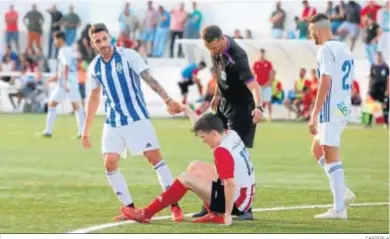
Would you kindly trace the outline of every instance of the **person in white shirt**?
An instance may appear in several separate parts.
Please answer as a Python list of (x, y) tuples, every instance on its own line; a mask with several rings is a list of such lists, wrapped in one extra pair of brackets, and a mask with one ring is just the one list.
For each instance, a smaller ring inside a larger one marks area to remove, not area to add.
[(75, 113), (78, 129), (78, 134), (77, 138), (80, 138), (84, 124), (85, 118), (84, 112), (81, 106), (81, 97), (80, 95), (77, 74), (77, 68), (78, 54), (70, 47), (66, 46), (66, 38), (64, 32), (56, 32), (54, 35), (54, 43), (57, 48), (59, 48), (58, 61), (58, 71), (55, 79), (57, 82), (57, 86), (50, 98), (48, 106), (48, 111), (46, 123), (46, 128), (42, 134), (42, 137), (51, 138), (56, 118), (56, 108), (58, 104), (63, 102), (67, 98), (71, 101), (73, 109)]
[(355, 195), (345, 186), (343, 165), (341, 161), (339, 152), (341, 135), (346, 125), (351, 109), (351, 90), (354, 77), (354, 60), (351, 52), (346, 44), (338, 41), (333, 40), (330, 21), (326, 14), (320, 13), (310, 19), (309, 29), (310, 35), (316, 45), (320, 45), (317, 55), (317, 71), (320, 82), (317, 95), (309, 123), (310, 132), (315, 135), (312, 146), (312, 153), (324, 169), (329, 179), (334, 201), (333, 207), (326, 212), (315, 216), (316, 219), (348, 219), (345, 204), (355, 199)]

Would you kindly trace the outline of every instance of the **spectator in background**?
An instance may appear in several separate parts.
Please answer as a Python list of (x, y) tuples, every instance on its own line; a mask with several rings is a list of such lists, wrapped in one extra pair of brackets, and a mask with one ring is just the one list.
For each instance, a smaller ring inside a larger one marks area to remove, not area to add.
[(360, 106), (362, 102), (360, 92), (360, 88), (358, 82), (355, 80), (354, 79), (352, 83), (351, 96), (351, 102), (352, 106)]
[[(9, 55), (5, 56), (5, 57), (0, 65), (0, 72), (4, 72), (6, 73), (13, 72), (15, 69), (15, 63), (12, 61), (10, 56)], [(2, 75), (1, 80), (7, 83), (10, 83), (11, 80), (11, 76), (3, 76)]]
[(351, 51), (353, 51), (355, 44), (360, 32), (360, 12), (361, 8), (359, 4), (354, 1), (349, 1), (345, 6), (344, 8), (342, 4), (339, 5), (341, 14), (342, 15), (344, 16), (346, 20), (342, 23), (338, 30), (337, 35), (341, 38), (339, 39), (344, 40), (348, 35), (351, 39), (351, 43), (350, 47)]
[(58, 48), (55, 47), (53, 43), (53, 36), (54, 32), (62, 30), (61, 29), (61, 20), (63, 16), (61, 12), (57, 10), (57, 8), (55, 4), (53, 4), (52, 7), (47, 10), (47, 11), (51, 16), (51, 22), (49, 36), (48, 56), (48, 58), (52, 58), (52, 52), (54, 47), (55, 49), (55, 54), (53, 58), (57, 58), (58, 54)]
[(248, 28), (245, 32), (246, 34), (245, 35), (245, 39), (253, 39), (253, 35), (251, 30), (249, 29)]
[(80, 26), (81, 22), (80, 17), (74, 11), (74, 7), (75, 6), (71, 5), (69, 7), (69, 13), (64, 16), (63, 16), (62, 20), (61, 20), (64, 27), (64, 29), (66, 36), (66, 44), (67, 46), (71, 46), (75, 41), (76, 40), (77, 28)]
[(272, 85), (272, 98), (271, 103), (274, 104), (283, 104), (283, 101), (284, 95), (282, 83), (277, 79), (276, 75), (276, 71), (274, 69), (273, 71), (273, 75), (274, 77)]
[(236, 29), (233, 34), (233, 39), (244, 39), (244, 38), (241, 33), (239, 29)]
[(169, 36), (170, 16), (169, 12), (165, 10), (163, 6), (161, 4), (158, 9), (158, 24), (156, 32), (156, 35), (153, 47), (153, 56), (156, 57), (162, 57), (164, 54), (166, 45), (167, 45), (168, 40)]
[(262, 91), (263, 107), (268, 107), (268, 113), (269, 111), (268, 120), (271, 121), (272, 117), (272, 106), (271, 102), (272, 98), (272, 83), (274, 78), (273, 73), (273, 67), (271, 62), (266, 59), (266, 53), (265, 49), (260, 49), (260, 51), (256, 61), (254, 63), (252, 67), (252, 70), (256, 79), (258, 83), (261, 87)]
[(303, 102), (303, 96), (305, 92), (304, 89), (310, 87), (310, 83), (311, 82), (306, 79), (306, 69), (302, 67), (299, 73), (299, 78), (295, 82), (294, 86), (294, 90), (291, 90), (288, 95), (287, 98), (284, 103), (285, 106), (288, 110), (293, 112), (297, 114), (297, 118), (301, 117), (302, 113), (301, 106)]
[(389, 49), (390, 41), (390, 32), (389, 34), (390, 28), (390, 1), (387, 1), (382, 9), (378, 11), (377, 18), (377, 22), (380, 27), (381, 31), (378, 44), (378, 51), (383, 52), (383, 56), (385, 61), (389, 61), (390, 47)]
[(5, 33), (6, 45), (12, 46), (12, 43), (16, 44), (15, 45), (16, 50), (18, 53), (20, 49), (19, 46), (19, 38), (18, 19), (18, 12), (14, 10), (14, 6), (12, 3), (9, 8), (9, 11), (5, 12), (4, 16), (6, 31)]
[(41, 49), (41, 37), (43, 30), (42, 25), (43, 27), (44, 19), (42, 13), (37, 10), (37, 8), (36, 4), (32, 4), (32, 10), (26, 13), (26, 14), (23, 19), (23, 21), (27, 28), (28, 32), (28, 44), (27, 48), (32, 50), (34, 43), (36, 47)]
[(286, 16), (285, 12), (281, 7), (281, 3), (282, 2), (278, 1), (276, 3), (276, 10), (271, 14), (270, 21), (272, 24), (272, 26), (271, 37), (275, 39), (282, 39), (284, 34), (284, 28)]
[(367, 23), (365, 29), (364, 39), (363, 40), (365, 44), (365, 48), (368, 60), (369, 60), (370, 64), (374, 64), (376, 52), (377, 52), (377, 43), (380, 36), (380, 27), (374, 20), (373, 18), (369, 13), (366, 18)]
[[(333, 34), (336, 34), (339, 28), (345, 20), (345, 16), (341, 13), (341, 8), (345, 9), (345, 5), (344, 1), (340, 1), (333, 9), (333, 12), (332, 10), (330, 15), (328, 15), (328, 16), (331, 21), (331, 29)], [(329, 2), (331, 2), (330, 0)]]
[(84, 110), (85, 108), (86, 90), (87, 71), (87, 69), (81, 60), (79, 61), (78, 62), (78, 71), (77, 75), (79, 84), (79, 90), (81, 98), (81, 103)]
[(89, 34), (89, 29), (91, 28), (91, 24), (87, 24), (83, 30), (80, 38), (78, 41), (78, 50), (81, 56), (82, 61), (84, 66), (87, 68), (89, 64), (93, 59), (95, 56), (96, 55), (94, 50), (91, 46), (91, 42)]
[(148, 8), (145, 14), (145, 17), (142, 26), (142, 39), (146, 45), (147, 52), (148, 56), (152, 54), (152, 50), (153, 42), (155, 38), (155, 35), (158, 18), (158, 12), (154, 9), (152, 1), (148, 1), (147, 6), (148, 4)]
[(308, 22), (313, 15), (317, 14), (317, 10), (313, 7), (310, 6), (308, 1), (302, 1), (303, 7), (303, 9), (301, 17), (301, 21), (303, 21)]
[(313, 97), (313, 99), (315, 99), (317, 95), (319, 84), (319, 80), (318, 76), (317, 69), (312, 69), (311, 72), (310, 87), (311, 93)]
[(13, 63), (14, 61), (15, 68), (18, 69), (19, 69), (20, 61), (19, 62), (19, 57), (17, 53), (13, 51), (12, 50), (11, 46), (8, 45), (6, 48), (6, 50), (2, 58), (2, 63), (3, 61), (4, 63), (9, 56), (9, 58)]
[(189, 39), (199, 39), (200, 37), (200, 31), (202, 20), (202, 13), (198, 10), (196, 1), (193, 1), (192, 3), (193, 11), (189, 16), (187, 23), (185, 27), (184, 38)]
[(295, 20), (297, 24), (298, 35), (298, 39), (308, 39), (308, 22), (305, 20), (300, 19), (297, 17), (296, 16)]
[(134, 36), (135, 31), (139, 28), (139, 23), (138, 19), (135, 15), (133, 9), (131, 9), (130, 4), (129, 2), (126, 2), (123, 12), (120, 14), (118, 19), (119, 23), (119, 30), (121, 34), (121, 32), (125, 32), (130, 36), (128, 37), (133, 38)]
[[(179, 8), (180, 9), (172, 9), (171, 12), (171, 20), (170, 24), (171, 36), (170, 53), (170, 57), (173, 58), (174, 56), (174, 49), (176, 38), (182, 39), (183, 37), (184, 28), (187, 18), (187, 14), (184, 9), (184, 3), (180, 3)], [(178, 53), (178, 57), (183, 57), (182, 47), (180, 43), (179, 45)]]
[(120, 47), (135, 49), (137, 46), (137, 42), (132, 40), (131, 39), (127, 33), (126, 31), (122, 32), (121, 33), (117, 39), (116, 44), (119, 48)]
[(375, 23), (377, 20), (377, 15), (378, 11), (382, 8), (381, 6), (375, 3), (375, 1), (371, 0), (369, 0), (366, 6), (362, 8), (360, 12), (361, 22), (362, 27), (365, 27), (368, 23), (368, 18), (367, 20), (368, 15), (371, 15), (371, 17), (374, 21)]

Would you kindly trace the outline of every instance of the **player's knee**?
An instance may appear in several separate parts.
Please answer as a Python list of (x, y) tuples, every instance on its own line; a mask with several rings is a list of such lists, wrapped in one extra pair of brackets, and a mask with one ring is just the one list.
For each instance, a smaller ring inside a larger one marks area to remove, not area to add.
[(156, 150), (158, 149), (154, 150), (146, 151), (145, 150), (144, 155), (147, 159), (148, 161), (151, 165), (155, 165), (159, 163), (161, 160), (161, 155), (160, 150)]
[(119, 160), (120, 156), (116, 154), (106, 154), (105, 156), (104, 165), (107, 172), (112, 172), (118, 169), (119, 164)]
[(194, 174), (198, 171), (199, 167), (199, 161), (195, 160), (196, 161), (193, 161), (188, 165), (187, 170), (188, 173)]

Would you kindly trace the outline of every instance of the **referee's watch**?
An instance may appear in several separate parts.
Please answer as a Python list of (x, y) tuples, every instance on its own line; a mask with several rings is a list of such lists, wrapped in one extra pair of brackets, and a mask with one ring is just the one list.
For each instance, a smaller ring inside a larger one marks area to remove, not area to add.
[(262, 106), (261, 106), (258, 106), (255, 108), (259, 109), (263, 114), (264, 110)]

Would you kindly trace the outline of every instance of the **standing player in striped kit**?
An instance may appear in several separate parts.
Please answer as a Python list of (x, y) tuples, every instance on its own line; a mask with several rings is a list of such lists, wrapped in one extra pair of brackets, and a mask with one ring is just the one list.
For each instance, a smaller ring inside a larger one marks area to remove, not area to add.
[(57, 48), (59, 48), (58, 61), (58, 70), (57, 74), (54, 78), (58, 83), (56, 88), (50, 98), (48, 106), (48, 111), (46, 123), (46, 128), (42, 134), (42, 137), (50, 138), (54, 127), (54, 123), (56, 119), (56, 108), (58, 104), (62, 102), (67, 98), (71, 101), (78, 125), (78, 138), (80, 138), (85, 118), (81, 103), (81, 98), (79, 90), (77, 75), (77, 69), (78, 55), (72, 48), (65, 45), (66, 39), (64, 32), (56, 32), (54, 35), (54, 43)]
[(315, 42), (316, 45), (320, 45), (317, 55), (318, 68), (317, 69), (320, 81), (316, 98), (309, 124), (310, 132), (315, 135), (312, 146), (312, 150), (313, 154), (325, 171), (329, 179), (330, 188), (332, 192), (334, 201), (333, 207), (326, 212), (315, 216), (318, 219), (347, 219), (346, 203), (355, 199), (355, 195), (345, 186), (343, 165), (340, 159), (340, 146), (341, 136), (347, 122), (351, 109), (351, 90), (354, 77), (354, 61), (353, 56), (347, 45), (341, 42), (333, 40), (333, 36), (329, 19), (325, 14), (320, 13), (312, 17), (309, 27), (311, 37)]
[[(102, 151), (104, 158), (107, 177), (109, 182), (122, 205), (130, 210), (136, 210), (125, 179), (119, 170), (119, 161), (121, 153), (128, 149), (133, 155), (142, 154), (146, 157), (156, 172), (159, 181), (164, 191), (171, 186), (173, 180), (170, 170), (162, 159), (159, 143), (149, 117), (140, 84), (140, 77), (164, 100), (170, 113), (178, 113), (182, 111), (182, 106), (170, 98), (160, 84), (151, 75), (148, 67), (142, 57), (132, 49), (126, 49), (110, 45), (110, 37), (105, 24), (96, 24), (91, 27), (89, 34), (92, 42), (99, 54), (91, 63), (88, 70), (88, 79), (92, 89), (89, 97), (86, 115), (86, 121), (82, 137), (82, 143), (85, 148), (92, 147), (89, 138), (89, 132), (100, 102), (100, 96), (102, 90), (105, 104), (106, 120), (103, 128)], [(171, 204), (172, 221), (182, 221), (184, 216), (178, 204)], [(127, 220), (122, 214), (114, 218), (114, 220)]]

